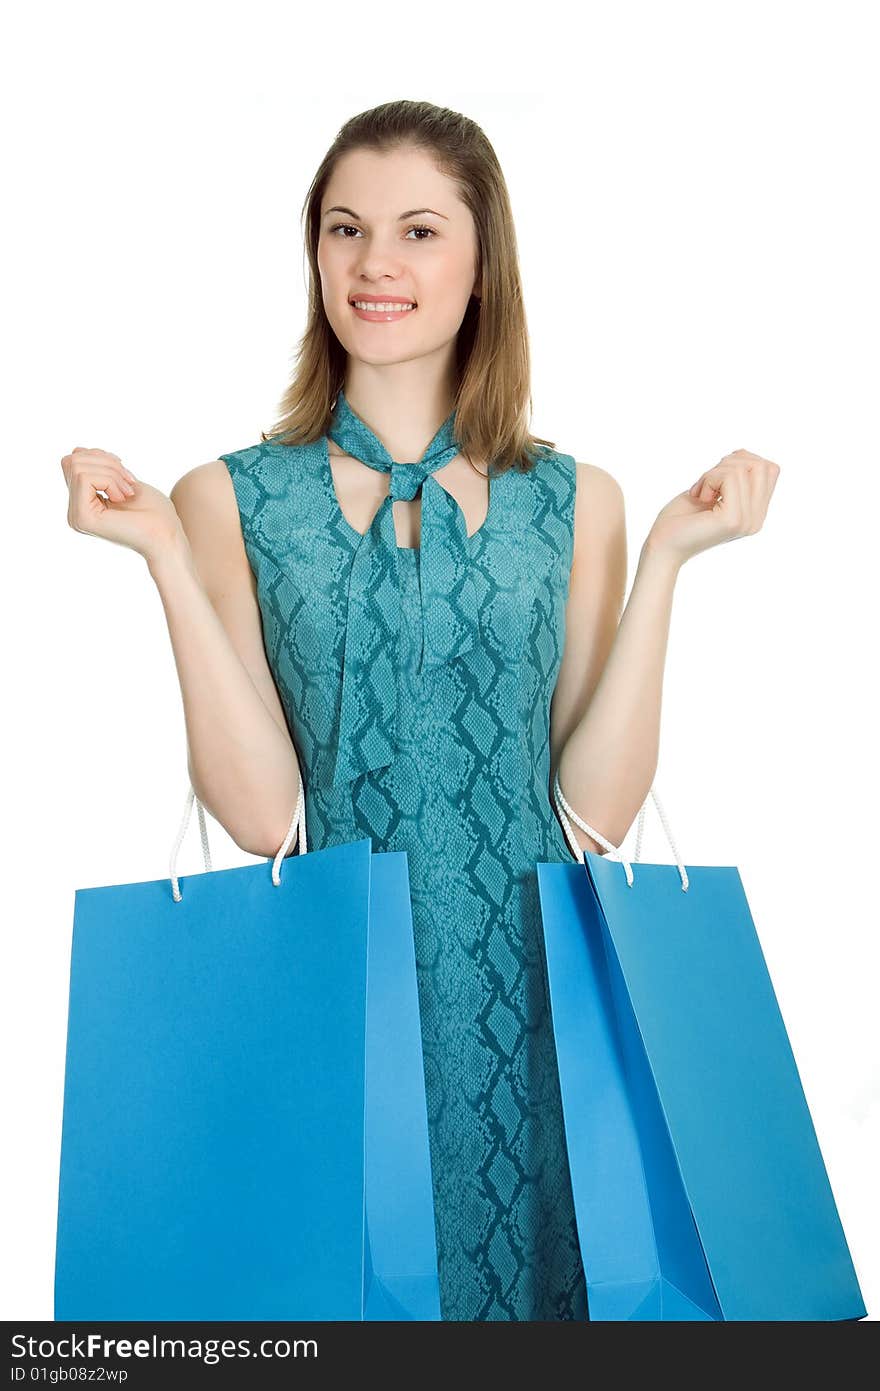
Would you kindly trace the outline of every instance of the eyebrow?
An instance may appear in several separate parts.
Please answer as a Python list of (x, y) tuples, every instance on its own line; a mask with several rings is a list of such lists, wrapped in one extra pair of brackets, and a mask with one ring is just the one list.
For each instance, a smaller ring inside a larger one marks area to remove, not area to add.
[[(402, 221), (414, 216), (429, 214), (449, 220), (447, 215), (437, 212), (429, 208), (423, 208), (410, 210), (402, 213), (397, 220)], [(337, 205), (326, 210), (322, 217), (327, 217), (330, 213), (336, 212), (351, 216), (354, 220), (359, 221), (363, 220), (360, 216), (351, 209), (347, 207)]]

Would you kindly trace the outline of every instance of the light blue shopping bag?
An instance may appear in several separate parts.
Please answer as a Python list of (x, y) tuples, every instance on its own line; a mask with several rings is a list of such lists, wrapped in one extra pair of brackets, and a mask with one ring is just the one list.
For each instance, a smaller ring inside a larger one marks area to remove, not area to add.
[(689, 866), (673, 865), (623, 859), (609, 841), (575, 818), (611, 855), (582, 851), (582, 862), (537, 865), (551, 1003), (573, 1192), (591, 1320), (858, 1320), (867, 1314), (797, 1069), (742, 884), (735, 867)]
[(432, 1187), (407, 856), (404, 852), (373, 854), (370, 839), (308, 853), (264, 863), (212, 872), (200, 805), (207, 872), (170, 879), (76, 890), (73, 930), (56, 1250), (55, 1318), (117, 1320), (400, 1320), (440, 1318)]

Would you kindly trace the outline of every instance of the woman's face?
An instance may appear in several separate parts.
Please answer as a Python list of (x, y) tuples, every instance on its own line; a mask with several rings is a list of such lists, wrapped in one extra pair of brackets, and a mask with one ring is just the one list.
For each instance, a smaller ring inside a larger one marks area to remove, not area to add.
[[(428, 153), (410, 148), (387, 153), (355, 149), (339, 159), (325, 191), (317, 254), (325, 313), (340, 343), (349, 354), (373, 365), (419, 358), (455, 342), (471, 293), (481, 293), (475, 280), (478, 255), (477, 235), (470, 211), (459, 198), (455, 182), (437, 170)], [(401, 312), (375, 311), (371, 318), (362, 317), (351, 301), (362, 296), (382, 303), (397, 299), (416, 303), (415, 308)]]

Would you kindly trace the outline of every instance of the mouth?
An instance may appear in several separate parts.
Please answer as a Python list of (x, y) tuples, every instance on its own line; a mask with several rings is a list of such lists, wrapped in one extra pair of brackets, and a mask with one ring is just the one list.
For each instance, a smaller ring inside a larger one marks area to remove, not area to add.
[(369, 320), (385, 322), (398, 319), (416, 311), (418, 305), (414, 301), (395, 298), (384, 299), (379, 297), (361, 296), (351, 296), (348, 301), (358, 316)]

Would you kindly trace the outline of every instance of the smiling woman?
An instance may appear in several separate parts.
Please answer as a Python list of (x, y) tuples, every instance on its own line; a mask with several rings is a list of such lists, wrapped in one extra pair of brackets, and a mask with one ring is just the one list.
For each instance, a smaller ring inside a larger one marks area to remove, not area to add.
[[(433, 378), (449, 402), (457, 385), (450, 373), (449, 353), (471, 302), (479, 304), (480, 249), (477, 225), (460, 183), (443, 172), (437, 159), (416, 143), (382, 148), (360, 146), (339, 152), (328, 178), (321, 207), (312, 206), (316, 237), (315, 260), (326, 316), (339, 342), (362, 362), (380, 366), (391, 351), (404, 375), (425, 376), (427, 352), (435, 352)], [(409, 318), (405, 339), (365, 329), (350, 341), (353, 322), (383, 327), (400, 323)], [(410, 206), (408, 196), (416, 188), (429, 195), (419, 207)]]
[(169, 499), (123, 475), (117, 456), (78, 450), (68, 460), (72, 524), (141, 548), (162, 597), (181, 683), (192, 788), (243, 848), (275, 857), (298, 829), (300, 854), (369, 838), (375, 851), (405, 852), (409, 871), (442, 1317), (457, 1320), (579, 1320), (590, 1316), (573, 1201), (551, 1016), (536, 865), (598, 848), (587, 823), (567, 841), (550, 792), (555, 783), (618, 844), (645, 799), (655, 770), (662, 674), (675, 574), (689, 554), (759, 528), (778, 472), (771, 462), (739, 450), (702, 476), (696, 496), (678, 494), (649, 531), (624, 617), (626, 541), (622, 491), (610, 475), (531, 433), (528, 337), (512, 215), (503, 175), (485, 134), (469, 118), (427, 103), (400, 101), (366, 111), (345, 123), (319, 167), (303, 207), (310, 278), (307, 322), (275, 429), (180, 478)]
[(585, 1319), (588, 1312), (568, 1168), (542, 946), (535, 862), (571, 858), (550, 799), (549, 708), (563, 652), (565, 600), (573, 558), (577, 465), (528, 430), (528, 349), (512, 219), (503, 176), (485, 134), (463, 116), (425, 103), (397, 102), (363, 113), (345, 125), (314, 178), (304, 209), (312, 281), (307, 323), (279, 423), (257, 443), (220, 456), (232, 487), (271, 670), (302, 772), (310, 850), (370, 837), (375, 850), (405, 851), (410, 875), (442, 1318), (472, 1320)]

